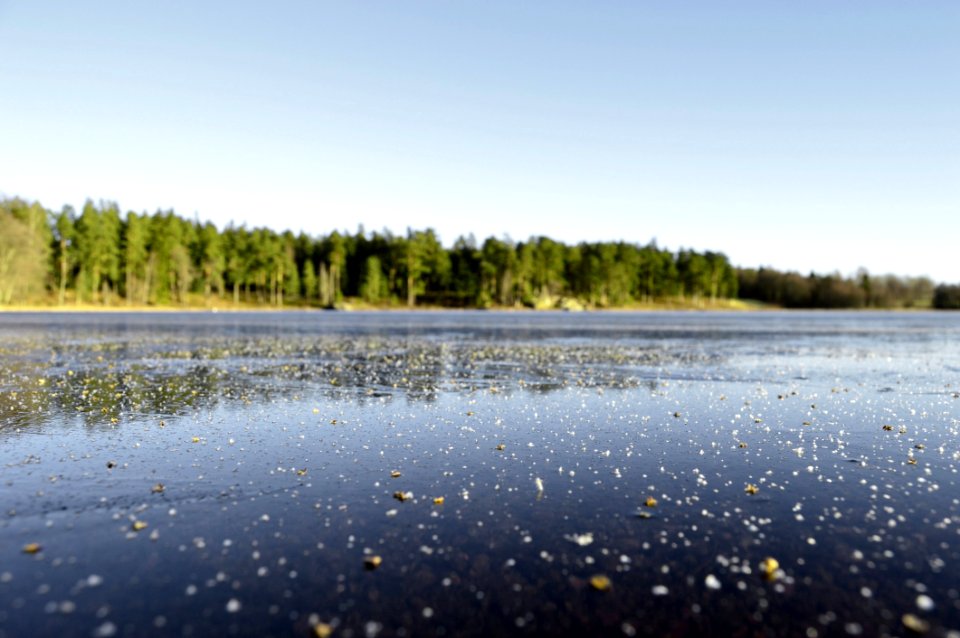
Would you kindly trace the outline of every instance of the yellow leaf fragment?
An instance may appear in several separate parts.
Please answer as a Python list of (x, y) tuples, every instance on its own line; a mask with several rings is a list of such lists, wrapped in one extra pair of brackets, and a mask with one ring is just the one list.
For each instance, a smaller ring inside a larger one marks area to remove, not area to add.
[(38, 543), (28, 543), (22, 547), (22, 552), (26, 554), (36, 554), (42, 550), (42, 546)]
[(145, 521), (136, 520), (131, 524), (131, 529), (138, 532), (148, 527), (148, 525)]
[(612, 587), (612, 583), (609, 577), (602, 575), (594, 575), (589, 580), (590, 586), (595, 590), (603, 592), (609, 591)]
[(902, 616), (902, 623), (907, 629), (915, 633), (920, 634), (927, 633), (930, 629), (930, 623), (911, 613), (907, 613)]
[(413, 493), (409, 491), (403, 492), (405, 491), (397, 491), (393, 493), (393, 498), (402, 502), (413, 498)]
[(503, 451), (505, 448), (505, 444), (501, 443), (497, 445), (495, 449), (498, 451)]
[(644, 503), (646, 507), (656, 507), (658, 503), (656, 499), (654, 497), (650, 496), (646, 498), (645, 503)]
[(200, 441), (200, 437), (196, 436), (193, 436), (192, 438), (192, 442), (195, 443), (201, 442)]
[(401, 476), (401, 472), (397, 470), (394, 470), (390, 472), (390, 476), (393, 478), (398, 478)]
[(329, 624), (320, 622), (316, 624), (313, 629), (314, 634), (316, 638), (330, 638), (333, 632), (333, 627)]
[(297, 474), (298, 476), (302, 476), (306, 475), (308, 470), (305, 468), (301, 469), (299, 469), (297, 470)]
[(442, 496), (438, 496), (440, 497), (435, 497), (432, 502), (436, 505), (440, 505), (444, 504), (445, 498)]
[(382, 557), (378, 555), (372, 555), (364, 558), (364, 568), (371, 571), (377, 569), (382, 563)]
[(165, 490), (165, 486), (161, 483), (157, 483), (151, 488), (151, 492), (154, 493), (163, 493)]
[(772, 557), (766, 557), (761, 561), (759, 566), (762, 576), (767, 580), (775, 580), (780, 566), (778, 561)]
[(747, 484), (745, 488), (745, 492), (750, 495), (754, 495), (755, 494), (759, 491), (759, 487), (754, 484)]

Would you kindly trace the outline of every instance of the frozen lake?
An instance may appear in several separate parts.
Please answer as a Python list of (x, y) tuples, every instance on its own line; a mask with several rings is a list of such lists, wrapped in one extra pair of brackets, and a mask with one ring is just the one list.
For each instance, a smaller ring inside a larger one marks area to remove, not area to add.
[(960, 636), (960, 314), (938, 313), (312, 313), (0, 314), (0, 636), (377, 636), (571, 634), (581, 635)]

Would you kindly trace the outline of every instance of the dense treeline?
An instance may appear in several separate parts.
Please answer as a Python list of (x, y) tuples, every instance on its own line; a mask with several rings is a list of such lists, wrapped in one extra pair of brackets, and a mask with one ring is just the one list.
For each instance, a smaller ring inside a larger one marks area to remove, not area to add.
[(950, 285), (942, 284), (937, 286), (934, 292), (933, 304), (935, 308), (943, 309), (960, 310), (960, 285)]
[(838, 274), (820, 275), (814, 273), (804, 276), (794, 272), (781, 272), (770, 269), (738, 269), (739, 292), (742, 297), (752, 299), (787, 308), (911, 308), (948, 307), (939, 304), (934, 296), (934, 283), (927, 277), (903, 278), (891, 275), (872, 276), (865, 271), (859, 271), (855, 277), (845, 278)]
[(231, 225), (220, 231), (213, 223), (185, 219), (170, 211), (121, 214), (116, 203), (87, 201), (79, 212), (68, 206), (56, 213), (20, 199), (0, 200), (0, 305), (54, 298), (58, 304), (173, 305), (224, 303), (252, 305), (332, 307), (349, 298), (375, 305), (431, 305), (453, 307), (561, 307), (575, 305), (610, 307), (677, 299), (693, 302), (743, 297), (789, 307), (911, 307), (960, 305), (960, 293), (948, 286), (935, 289), (929, 280), (859, 275), (857, 279), (733, 268), (723, 253), (683, 250), (673, 253), (652, 243), (644, 246), (622, 242), (563, 244), (541, 236), (520, 242), (490, 237), (479, 244), (472, 236), (459, 238), (447, 249), (432, 230), (408, 230), (404, 236), (385, 232), (334, 233), (319, 237)]
[(170, 211), (121, 214), (116, 204), (86, 202), (79, 214), (69, 206), (54, 214), (36, 204), (16, 199), (0, 202), (0, 261), (0, 303), (31, 300), (45, 293), (55, 295), (59, 303), (187, 304), (191, 298), (218, 298), (245, 304), (332, 306), (346, 298), (357, 298), (371, 304), (434, 305), (458, 307), (520, 306), (549, 307), (574, 300), (590, 306), (607, 307), (666, 298), (720, 299), (736, 297), (737, 276), (724, 254), (681, 251), (675, 254), (652, 245), (641, 246), (625, 243), (582, 243), (571, 247), (542, 236), (522, 242), (489, 238), (479, 245), (472, 237), (460, 237), (450, 249), (443, 247), (433, 230), (409, 230), (403, 237), (386, 232), (343, 234), (336, 232), (320, 237), (232, 225), (220, 231), (212, 224), (183, 218)]

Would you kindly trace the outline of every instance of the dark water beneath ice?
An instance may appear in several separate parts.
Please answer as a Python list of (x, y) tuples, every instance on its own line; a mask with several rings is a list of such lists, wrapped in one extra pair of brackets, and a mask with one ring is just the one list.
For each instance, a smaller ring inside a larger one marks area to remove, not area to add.
[[(0, 315), (0, 636), (277, 635), (391, 636), (528, 634), (724, 636), (941, 635), (960, 636), (960, 437), (960, 315), (925, 313), (332, 313)], [(610, 579), (605, 592), (590, 583), (596, 575)]]

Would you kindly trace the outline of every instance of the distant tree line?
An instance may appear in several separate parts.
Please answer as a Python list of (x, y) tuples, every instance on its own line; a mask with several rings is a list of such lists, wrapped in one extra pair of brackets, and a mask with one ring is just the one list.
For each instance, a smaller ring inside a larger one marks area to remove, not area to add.
[(933, 304), (935, 308), (942, 309), (960, 310), (960, 285), (955, 285), (939, 284), (934, 291)]
[(59, 304), (192, 305), (216, 301), (244, 305), (333, 307), (346, 299), (358, 299), (373, 305), (468, 307), (559, 307), (570, 302), (592, 307), (623, 307), (631, 304), (680, 299), (690, 302), (744, 298), (790, 307), (949, 307), (960, 306), (960, 287), (934, 287), (930, 280), (859, 275), (857, 279), (733, 268), (721, 252), (682, 250), (675, 253), (657, 246), (617, 242), (565, 244), (541, 236), (518, 242), (490, 237), (479, 243), (471, 236), (458, 238), (450, 248), (444, 248), (433, 230), (408, 230), (405, 236), (384, 232), (331, 233), (320, 237), (232, 225), (220, 230), (211, 223), (185, 219), (170, 211), (122, 214), (115, 203), (87, 201), (79, 212), (67, 205), (57, 213), (21, 199), (0, 199), (0, 304), (23, 303), (52, 298)]
[(681, 250), (676, 255), (653, 244), (642, 246), (622, 242), (563, 244), (542, 236), (520, 242), (490, 237), (480, 244), (472, 237), (459, 237), (451, 248), (444, 248), (433, 230), (410, 230), (404, 235), (359, 230), (354, 234), (333, 233), (319, 237), (231, 225), (220, 231), (211, 223), (185, 219), (170, 211), (122, 214), (115, 203), (87, 201), (79, 213), (69, 206), (55, 213), (19, 199), (0, 201), (0, 278), (3, 282), (0, 302), (27, 301), (44, 294), (54, 295), (59, 303), (185, 304), (198, 297), (207, 300), (215, 297), (245, 304), (333, 306), (346, 298), (357, 298), (371, 304), (412, 306), (423, 304), (457, 307), (522, 306), (552, 306), (570, 298), (591, 306), (609, 307), (673, 297), (723, 299), (736, 297), (737, 276), (724, 254)]
[(814, 273), (805, 276), (795, 272), (781, 272), (773, 269), (762, 268), (758, 269), (738, 269), (739, 292), (742, 297), (788, 308), (824, 308), (828, 309), (861, 308), (948, 308), (940, 303), (932, 281), (925, 277), (898, 277), (893, 275), (873, 276), (861, 269), (854, 277), (844, 277), (838, 274), (821, 275)]

